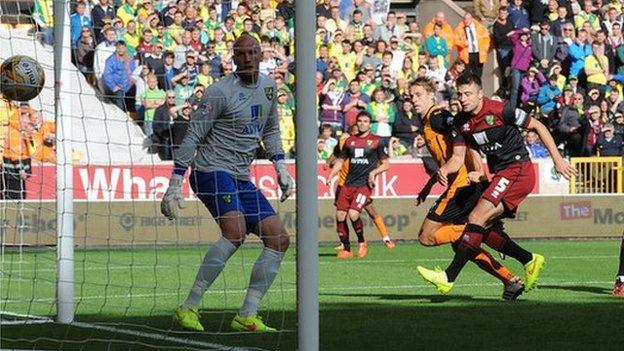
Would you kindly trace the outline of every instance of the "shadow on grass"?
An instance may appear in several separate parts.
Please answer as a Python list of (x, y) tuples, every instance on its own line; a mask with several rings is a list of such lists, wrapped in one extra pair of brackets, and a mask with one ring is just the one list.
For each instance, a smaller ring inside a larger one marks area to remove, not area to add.
[(328, 293), (320, 293), (321, 296), (351, 297), (376, 298), (380, 300), (395, 301), (407, 301), (412, 300), (421, 303), (425, 302), (434, 303), (443, 303), (449, 301), (456, 301), (475, 302), (479, 301), (485, 303), (496, 303), (496, 300), (481, 298), (475, 298), (469, 295), (445, 295), (437, 294), (433, 295), (415, 294), (399, 294), (377, 293), (372, 293), (368, 294), (364, 293), (352, 293), (348, 294)]
[(572, 286), (550, 285), (539, 285), (539, 289), (545, 289), (560, 290), (576, 292), (584, 292), (602, 295), (607, 295), (611, 294), (611, 289), (604, 288), (592, 286), (582, 286), (576, 285)]
[[(320, 315), (320, 350), (452, 350), (491, 349), (508, 350), (551, 349), (616, 350), (622, 346), (614, 340), (621, 332), (621, 317), (624, 313), (624, 305), (621, 300), (606, 298), (598, 303), (555, 303), (528, 300), (521, 303), (508, 303), (491, 300), (480, 300), (461, 295), (443, 296), (450, 303), (409, 302), (417, 299), (436, 300), (432, 295), (366, 294), (352, 294), (345, 297), (375, 297), (396, 303), (323, 303)], [(128, 317), (93, 315), (78, 315), (76, 320), (188, 340), (187, 344), (114, 332), (60, 325), (2, 326), (2, 348), (78, 350), (166, 350), (220, 349), (207, 347), (208, 343), (240, 347), (244, 349), (295, 350), (297, 346), (296, 315), (294, 311), (273, 311), (262, 314), (268, 324), (290, 330), (271, 334), (229, 333), (229, 324), (233, 313), (212, 310), (202, 314), (202, 322), (206, 328), (207, 333), (194, 333), (174, 330), (170, 316)], [(41, 337), (66, 341), (60, 343), (43, 340), (31, 341)], [(220, 335), (216, 331), (228, 332)], [(196, 342), (205, 343), (201, 347)]]

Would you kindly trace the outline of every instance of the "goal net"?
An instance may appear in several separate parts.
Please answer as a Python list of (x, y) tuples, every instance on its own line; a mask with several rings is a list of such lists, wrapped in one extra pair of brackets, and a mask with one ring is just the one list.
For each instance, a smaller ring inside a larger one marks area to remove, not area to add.
[[(2, 348), (31, 349), (203, 349), (294, 349), (296, 344), (296, 263), (294, 247), (287, 251), (275, 282), (259, 305), (259, 315), (279, 332), (266, 335), (232, 331), (229, 324), (243, 302), (253, 266), (262, 249), (261, 241), (251, 234), (204, 296), (199, 312), (206, 332), (197, 333), (181, 330), (171, 321), (173, 313), (186, 297), (206, 252), (221, 234), (208, 210), (191, 192), (187, 176), (183, 188), (187, 206), (173, 222), (160, 215), (160, 201), (167, 188), (173, 167), (172, 154), (193, 110), (183, 105), (199, 95), (207, 85), (232, 73), (230, 37), (214, 40), (215, 31), (203, 13), (213, 1), (111, 1), (115, 15), (101, 15), (103, 0), (66, 4), (64, 40), (52, 34), (53, 0), (0, 0), (0, 63), (15, 54), (34, 57), (46, 71), (45, 87), (38, 97), (24, 104), (3, 100), (0, 107), (3, 153), (3, 198), (0, 202), (0, 236), (2, 243), (0, 261)], [(251, 166), (251, 179), (268, 198), (285, 223), (290, 234), (295, 235), (294, 201), (277, 202), (279, 191), (272, 163), (261, 158)], [(59, 281), (73, 288), (74, 317), (71, 323), (58, 323)], [(196, 11), (200, 38), (196, 48), (195, 30), (179, 29), (162, 17), (168, 7), (177, 8), (187, 22)], [(122, 66), (112, 67), (111, 55), (117, 55), (120, 41), (127, 43)], [(62, 71), (56, 84), (60, 99), (55, 100), (55, 54), (62, 53)], [(290, 99), (295, 99), (286, 84), (292, 75), (286, 69), (278, 74)], [(59, 269), (63, 262), (74, 268), (71, 282)], [(72, 231), (58, 230), (59, 220), (74, 222)], [(72, 243), (73, 255), (66, 256), (58, 243)], [(284, 43), (271, 41), (267, 46), (284, 51)], [(70, 171), (71, 182), (65, 183), (59, 171)], [(284, 145), (293, 146), (294, 135), (283, 138)], [(168, 55), (173, 55), (175, 71), (169, 71)], [(167, 118), (166, 124), (157, 125), (163, 112)], [(294, 160), (287, 161), (290, 172), (294, 175)], [(56, 116), (66, 124), (63, 134)], [(26, 145), (17, 153), (6, 150)], [(150, 87), (152, 75), (156, 80), (156, 88)], [(190, 44), (183, 36), (194, 35)], [(151, 39), (143, 42), (149, 31)]]

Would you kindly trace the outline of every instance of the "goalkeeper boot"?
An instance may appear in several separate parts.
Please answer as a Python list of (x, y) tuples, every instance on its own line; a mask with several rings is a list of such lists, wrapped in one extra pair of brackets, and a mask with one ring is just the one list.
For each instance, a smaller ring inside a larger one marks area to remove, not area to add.
[(231, 325), (232, 329), (236, 331), (244, 331), (267, 332), (275, 332), (277, 329), (265, 325), (261, 317), (257, 315), (252, 315), (245, 317), (243, 317), (238, 314), (232, 319)]
[(436, 286), (437, 290), (442, 293), (445, 294), (449, 293), (455, 283), (449, 282), (447, 277), (446, 272), (437, 267), (433, 270), (428, 269), (418, 265), (417, 270), (424, 280)]
[(542, 255), (536, 254), (532, 254), (532, 260), (525, 264), (525, 272), (526, 276), (525, 291), (530, 291), (534, 288), (543, 269), (545, 263), (545, 259)]
[(195, 331), (203, 332), (204, 328), (199, 320), (199, 314), (197, 308), (190, 308), (179, 307), (174, 314), (173, 319), (178, 325), (184, 329)]
[(519, 277), (515, 276), (505, 284), (502, 299), (506, 301), (516, 300), (524, 291), (525, 286), (523, 281)]
[(624, 297), (624, 276), (619, 276), (618, 278), (617, 276), (612, 292), (613, 296), (620, 297)]

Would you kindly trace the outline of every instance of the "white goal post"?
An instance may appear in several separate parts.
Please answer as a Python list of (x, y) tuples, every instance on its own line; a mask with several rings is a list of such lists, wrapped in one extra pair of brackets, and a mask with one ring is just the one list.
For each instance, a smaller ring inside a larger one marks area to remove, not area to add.
[(74, 267), (73, 188), (72, 143), (72, 132), (70, 95), (72, 87), (69, 73), (71, 62), (70, 27), (69, 23), (70, 1), (66, 0), (54, 2), (54, 34), (55, 38), (54, 53), (54, 93), (55, 101), (54, 105), (56, 128), (57, 161), (56, 172), (57, 252), (57, 311), (56, 322), (65, 324), (73, 322), (75, 313), (74, 294)]

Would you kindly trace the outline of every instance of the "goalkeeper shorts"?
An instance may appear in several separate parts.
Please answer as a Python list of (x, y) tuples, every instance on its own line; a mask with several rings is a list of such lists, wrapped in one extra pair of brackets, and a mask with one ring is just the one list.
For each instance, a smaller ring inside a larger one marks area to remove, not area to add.
[(192, 171), (190, 178), (190, 184), (192, 189), (196, 195), (204, 204), (216, 220), (224, 216), (229, 212), (236, 211), (243, 213), (247, 228), (247, 232), (254, 230), (257, 224), (266, 218), (276, 214), (269, 202), (259, 189), (250, 181), (237, 179), (227, 172), (221, 171), (204, 172), (198, 171)]

